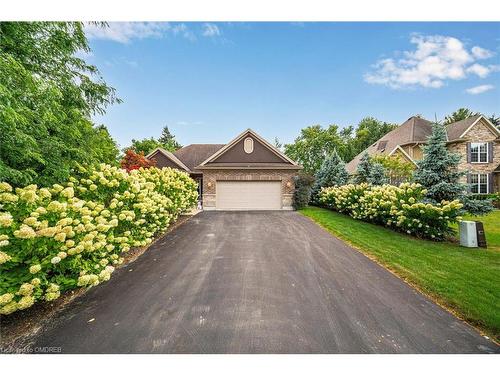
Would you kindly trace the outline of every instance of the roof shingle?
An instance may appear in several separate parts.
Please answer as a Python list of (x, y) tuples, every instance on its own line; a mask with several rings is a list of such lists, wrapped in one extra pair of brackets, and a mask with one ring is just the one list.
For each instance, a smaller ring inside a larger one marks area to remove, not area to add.
[(200, 164), (224, 146), (224, 144), (192, 144), (182, 148), (178, 150), (173, 153), (177, 158), (191, 170), (193, 170)]
[(413, 116), (398, 127), (385, 135), (358, 155), (346, 165), (346, 168), (349, 173), (353, 173), (356, 169), (359, 162), (363, 154), (366, 152), (371, 156), (377, 154), (388, 154), (398, 146), (410, 143), (417, 143), (426, 142), (427, 138), (432, 133), (432, 122), (419, 117)]
[(475, 115), (463, 120), (449, 124), (447, 128), (448, 141), (451, 141), (459, 139), (462, 134), (475, 122), (476, 122), (479, 117), (481, 117), (481, 115)]

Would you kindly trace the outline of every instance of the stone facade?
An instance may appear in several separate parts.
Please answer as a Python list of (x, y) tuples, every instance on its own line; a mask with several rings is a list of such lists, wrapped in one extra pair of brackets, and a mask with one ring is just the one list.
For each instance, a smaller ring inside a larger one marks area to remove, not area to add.
[(292, 209), (292, 204), (294, 188), (294, 181), (293, 177), (298, 173), (294, 170), (268, 170), (264, 169), (258, 170), (241, 170), (222, 169), (218, 170), (204, 170), (203, 175), (203, 208), (206, 210), (215, 209), (216, 205), (216, 181), (281, 181), (281, 191), (282, 209)]
[[(500, 165), (500, 143), (496, 141), (497, 137), (486, 124), (480, 121), (464, 135), (464, 141), (449, 144), (448, 149), (453, 152), (461, 155), (461, 160), (459, 166), (460, 170), (471, 173), (479, 173), (486, 174), (493, 173), (495, 169)], [(467, 142), (493, 142), (493, 161), (484, 163), (467, 163)], [(494, 173), (493, 176), (493, 191), (499, 191), (499, 173)], [(461, 182), (466, 183), (466, 176), (463, 176)]]

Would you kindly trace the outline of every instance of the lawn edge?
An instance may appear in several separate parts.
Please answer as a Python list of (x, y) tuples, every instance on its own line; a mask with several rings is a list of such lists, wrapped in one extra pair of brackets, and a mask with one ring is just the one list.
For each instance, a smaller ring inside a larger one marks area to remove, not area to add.
[[(445, 300), (438, 295), (427, 291), (423, 289), (417, 284), (399, 273), (389, 265), (384, 263), (375, 256), (352, 242), (348, 239), (344, 239), (309, 216), (304, 214), (302, 210), (298, 210), (297, 212), (317, 225), (334, 237), (345, 243), (354, 250), (361, 254), (372, 261), (385, 269), (393, 275), (417, 291), (424, 296), (428, 298), (433, 302), (476, 331), (482, 336), (486, 337), (500, 347), (500, 338), (498, 338), (493, 334), (484, 329), (484, 326), (479, 325), (465, 319), (460, 312), (456, 310), (452, 307), (447, 305)], [(342, 215), (341, 213), (321, 207), (312, 207), (322, 209)], [(357, 220), (345, 214), (344, 216), (351, 218), (353, 220)]]

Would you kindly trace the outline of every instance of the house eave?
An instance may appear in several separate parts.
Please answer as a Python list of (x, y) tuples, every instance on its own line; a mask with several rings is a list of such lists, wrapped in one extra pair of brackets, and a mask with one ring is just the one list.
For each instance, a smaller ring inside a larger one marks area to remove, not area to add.
[(281, 165), (269, 165), (247, 164), (235, 164), (233, 165), (201, 165), (195, 168), (194, 171), (215, 170), (222, 170), (220, 169), (229, 170), (301, 170), (303, 167), (299, 165), (289, 165), (285, 164)]
[(247, 129), (241, 133), (235, 138), (220, 149), (201, 163), (200, 166), (205, 166), (211, 163), (231, 148), (247, 134), (250, 134), (257, 139), (260, 143), (271, 151), (284, 161), (289, 163), (294, 166), (297, 166), (298, 164), (276, 148), (256, 133), (251, 129)]
[(149, 154), (145, 156), (148, 160), (149, 159), (157, 153), (161, 153), (163, 155), (186, 172), (192, 172), (187, 166), (174, 155), (170, 152), (162, 148), (158, 147), (150, 153)]

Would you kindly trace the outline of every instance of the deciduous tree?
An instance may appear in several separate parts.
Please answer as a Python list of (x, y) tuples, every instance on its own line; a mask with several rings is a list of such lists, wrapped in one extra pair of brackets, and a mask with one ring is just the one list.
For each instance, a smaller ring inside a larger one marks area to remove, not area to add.
[(152, 167), (156, 165), (156, 160), (152, 159), (152, 160), (145, 158), (144, 154), (142, 151), (138, 153), (135, 152), (131, 149), (126, 151), (124, 156), (120, 162), (121, 167), (126, 170), (129, 171), (141, 168), (141, 167), (146, 168)]
[(85, 62), (78, 54), (90, 51), (81, 22), (0, 22), (0, 179), (17, 186), (35, 183), (44, 186), (67, 180), (75, 164), (116, 163), (117, 149), (104, 126), (94, 127), (90, 115), (104, 112), (108, 105), (118, 101), (114, 89), (104, 82), (96, 67)]
[(338, 133), (338, 127), (335, 125), (331, 125), (327, 128), (323, 128), (319, 125), (305, 127), (292, 144), (287, 144), (284, 146), (285, 154), (303, 166), (304, 170), (309, 173), (314, 174), (319, 170), (325, 158), (337, 148), (345, 148)]

